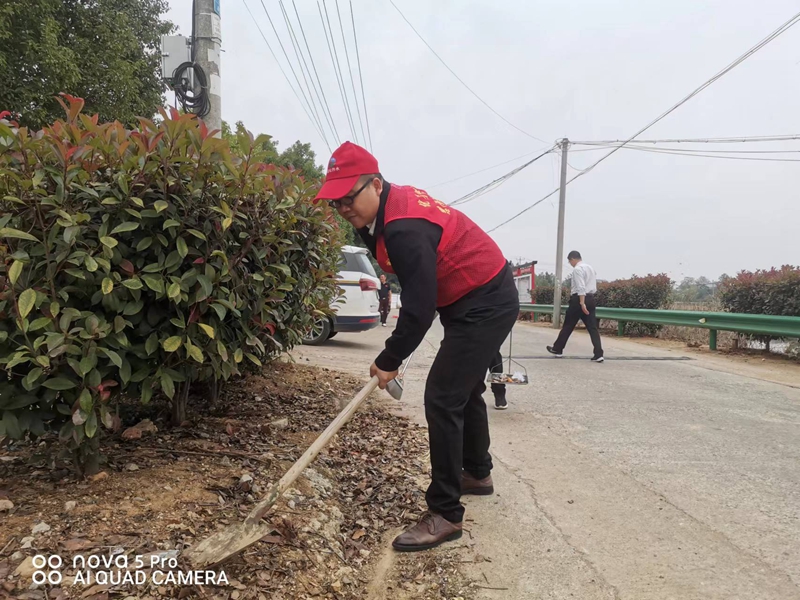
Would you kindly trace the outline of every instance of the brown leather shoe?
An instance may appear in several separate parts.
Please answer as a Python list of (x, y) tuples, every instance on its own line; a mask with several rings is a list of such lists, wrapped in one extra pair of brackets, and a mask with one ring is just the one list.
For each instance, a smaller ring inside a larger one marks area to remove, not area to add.
[(469, 473), (465, 471), (462, 472), (461, 487), (461, 495), (491, 495), (494, 491), (492, 479), (490, 475), (483, 479), (477, 479)]
[(409, 552), (425, 550), (435, 547), (445, 542), (455, 540), (462, 536), (462, 523), (454, 523), (437, 514), (426, 512), (418, 523), (407, 530), (396, 538), (392, 544), (393, 548), (398, 551)]

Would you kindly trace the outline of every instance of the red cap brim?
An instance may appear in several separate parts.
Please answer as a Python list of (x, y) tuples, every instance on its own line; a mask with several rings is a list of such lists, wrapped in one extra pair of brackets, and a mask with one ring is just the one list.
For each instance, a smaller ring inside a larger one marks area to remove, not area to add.
[(327, 179), (314, 199), (315, 202), (321, 200), (333, 200), (342, 198), (350, 192), (358, 180), (360, 175), (335, 179)]

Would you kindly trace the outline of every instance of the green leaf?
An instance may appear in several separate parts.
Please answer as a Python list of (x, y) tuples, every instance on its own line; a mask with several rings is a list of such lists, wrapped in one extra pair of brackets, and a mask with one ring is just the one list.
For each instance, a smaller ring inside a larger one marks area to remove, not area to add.
[(230, 217), (226, 217), (222, 222), (222, 227), (223, 231), (225, 231), (230, 227), (232, 223), (232, 219)]
[(27, 389), (31, 389), (40, 376), (43, 374), (43, 369), (39, 367), (36, 367), (29, 372), (25, 378), (23, 382), (27, 384)]
[(100, 238), (100, 242), (104, 245), (110, 248), (115, 248), (118, 244), (117, 240), (111, 237), (107, 236), (104, 236)]
[(234, 360), (236, 364), (238, 364), (242, 362), (243, 358), (243, 352), (241, 348), (237, 348), (234, 353)]
[(202, 363), (204, 359), (203, 353), (199, 347), (194, 345), (189, 345), (187, 342), (186, 346), (187, 356), (190, 357), (199, 363)]
[(182, 340), (180, 336), (172, 336), (163, 341), (162, 344), (163, 349), (167, 352), (174, 352), (179, 349), (182, 343)]
[(153, 291), (163, 293), (165, 290), (163, 278), (159, 276), (151, 275), (143, 275), (142, 279), (149, 288)]
[(98, 425), (95, 410), (89, 413), (85, 423), (85, 433), (88, 438), (92, 438), (95, 434), (97, 430)]
[(121, 233), (133, 231), (139, 228), (139, 223), (135, 222), (123, 222), (114, 228), (111, 232), (112, 235), (119, 233)]
[(91, 256), (87, 255), (84, 260), (84, 264), (88, 272), (95, 272), (98, 268), (98, 264), (96, 260)]
[(87, 413), (91, 412), (93, 405), (93, 401), (92, 396), (90, 390), (84, 388), (80, 395), (78, 399), (80, 407)]
[(227, 350), (225, 346), (220, 339), (217, 342), (217, 351), (224, 361), (228, 361), (228, 354)]
[(97, 364), (97, 356), (95, 352), (91, 351), (87, 357), (82, 358), (79, 364), (81, 372), (81, 375), (85, 377), (88, 373), (94, 369)]
[(173, 219), (169, 219), (164, 222), (162, 229), (163, 230), (174, 227), (178, 227), (180, 226), (180, 222), (176, 220)]
[(23, 262), (16, 260), (18, 261), (14, 261), (8, 271), (9, 280), (11, 281), (12, 285), (16, 283), (23, 269)]
[(181, 293), (181, 288), (179, 283), (174, 283), (169, 286), (167, 293), (168, 297), (172, 299), (179, 298)]
[(37, 238), (30, 234), (16, 229), (4, 227), (0, 229), (0, 237), (20, 239), (37, 242), (39, 241)]
[(28, 330), (31, 332), (37, 331), (40, 329), (42, 329), (51, 323), (53, 321), (48, 317), (40, 317), (42, 318), (35, 319), (30, 325)]
[(129, 289), (136, 290), (144, 288), (141, 280), (137, 279), (130, 279), (122, 281), (122, 284)]
[(60, 311), (60, 306), (58, 302), (52, 302), (49, 309), (50, 311), (51, 316), (55, 319), (58, 315)]
[(207, 241), (207, 237), (201, 232), (195, 229), (188, 229), (187, 232), (195, 237), (204, 241)]
[(105, 277), (102, 282), (102, 290), (104, 295), (110, 294), (113, 290), (114, 284), (112, 279)]
[(130, 302), (128, 303), (123, 310), (123, 315), (128, 316), (134, 315), (138, 313), (142, 309), (144, 305), (143, 301), (139, 300), (140, 301)]
[(200, 323), (197, 324), (209, 338), (214, 339), (215, 337), (215, 330), (210, 326), (206, 324)]
[(245, 356), (252, 362), (256, 365), (260, 367), (262, 366), (262, 364), (260, 360), (254, 355), (250, 353), (246, 353)]
[(131, 379), (131, 372), (132, 368), (128, 360), (124, 360), (122, 366), (119, 370), (120, 376), (123, 386), (127, 386)]
[(145, 237), (137, 243), (136, 249), (138, 252), (142, 252), (151, 246), (153, 242), (153, 237)]
[(290, 198), (285, 198), (284, 200), (279, 203), (276, 207), (276, 210), (282, 210), (293, 206), (297, 203), (294, 199)]
[(20, 318), (25, 319), (34, 307), (36, 299), (36, 292), (32, 289), (29, 288), (22, 292), (18, 300), (18, 309)]
[(157, 334), (153, 333), (148, 338), (145, 344), (145, 350), (148, 355), (150, 355), (157, 350), (158, 344), (158, 339)]
[(16, 416), (13, 412), (7, 410), (3, 412), (3, 418), (0, 424), (5, 431), (5, 435), (13, 439), (20, 439), (23, 434), (19, 426), (18, 420)]
[(176, 242), (176, 247), (179, 254), (182, 259), (186, 257), (188, 253), (188, 247), (186, 241), (182, 238), (178, 238)]
[(167, 209), (169, 205), (166, 201), (161, 200), (157, 201), (153, 204), (154, 209), (159, 213), (162, 212)]
[(121, 368), (122, 364), (122, 360), (119, 354), (112, 350), (101, 348), (99, 348), (98, 351), (106, 356), (116, 367)]
[(50, 379), (46, 380), (43, 384), (43, 386), (49, 389), (61, 391), (71, 389), (76, 387), (76, 383), (66, 378), (62, 377), (57, 377)]
[(64, 240), (67, 244), (71, 244), (80, 230), (80, 227), (75, 225), (65, 227), (63, 235)]
[[(202, 289), (205, 296), (207, 297), (211, 295), (213, 291), (213, 286), (210, 280), (207, 276), (202, 274), (197, 274), (197, 281), (200, 285)], [(220, 318), (224, 318), (224, 315), (220, 317)]]
[(141, 208), (144, 208), (144, 204), (143, 200), (137, 197), (131, 197), (130, 199), (133, 203)]
[(171, 399), (173, 398), (175, 392), (174, 383), (171, 377), (167, 373), (162, 373), (161, 378), (161, 388), (164, 393)]

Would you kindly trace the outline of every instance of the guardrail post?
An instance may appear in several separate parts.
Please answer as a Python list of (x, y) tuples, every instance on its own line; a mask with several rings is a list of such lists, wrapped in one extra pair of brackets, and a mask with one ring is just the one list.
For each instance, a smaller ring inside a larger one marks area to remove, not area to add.
[(623, 321), (618, 321), (618, 337), (620, 337), (624, 336), (624, 330), (625, 322)]
[(709, 346), (710, 350), (715, 351), (717, 350), (717, 330), (711, 329), (709, 332)]

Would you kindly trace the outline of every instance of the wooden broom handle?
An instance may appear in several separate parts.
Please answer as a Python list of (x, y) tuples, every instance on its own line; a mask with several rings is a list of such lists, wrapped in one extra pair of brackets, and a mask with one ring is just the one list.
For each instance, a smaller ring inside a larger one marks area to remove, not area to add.
[(377, 377), (373, 377), (364, 387), (346, 406), (277, 483), (273, 485), (266, 497), (256, 505), (245, 520), (245, 524), (251, 525), (257, 523), (279, 498), (295, 481), (303, 471), (327, 445), (336, 433), (347, 423), (358, 408), (377, 386), (379, 381)]

